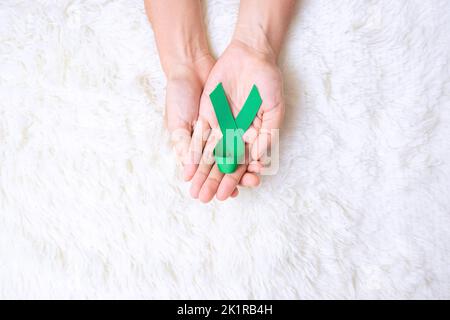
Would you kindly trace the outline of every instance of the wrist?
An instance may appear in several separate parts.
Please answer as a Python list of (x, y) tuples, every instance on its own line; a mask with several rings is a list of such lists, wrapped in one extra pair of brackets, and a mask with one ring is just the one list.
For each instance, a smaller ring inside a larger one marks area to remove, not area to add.
[(284, 38), (288, 28), (296, 2), (296, 0), (279, 0), (275, 1), (269, 0), (241, 0), (238, 20), (234, 35), (236, 39), (242, 42), (260, 52), (268, 56), (272, 56), (276, 60), (280, 53)]
[(148, 17), (153, 29), (153, 30), (162, 67), (167, 77), (178, 65), (191, 65), (204, 57), (209, 55), (208, 43), (204, 26), (201, 5), (201, 1), (197, 0), (166, 0), (162, 1), (150, 0), (145, 0), (145, 6)]
[(166, 77), (167, 81), (176, 81), (182, 79), (190, 78), (194, 77), (198, 81), (205, 82), (214, 63), (214, 59), (210, 53), (201, 51), (203, 52), (199, 52), (194, 56), (184, 57), (181, 59), (176, 59), (172, 60), (164, 70)]
[(195, 69), (203, 60), (213, 59), (206, 44), (201, 44), (197, 42), (193, 41), (178, 41), (179, 45), (172, 46), (170, 50), (164, 51), (168, 54), (161, 54), (161, 61), (162, 67), (167, 78), (170, 78), (172, 74), (176, 72), (181, 68), (190, 68)]
[(278, 53), (270, 42), (265, 29), (261, 24), (244, 24), (238, 22), (232, 39), (232, 43), (238, 43), (242, 46), (249, 48), (256, 52), (262, 56), (266, 59), (275, 62), (278, 58)]

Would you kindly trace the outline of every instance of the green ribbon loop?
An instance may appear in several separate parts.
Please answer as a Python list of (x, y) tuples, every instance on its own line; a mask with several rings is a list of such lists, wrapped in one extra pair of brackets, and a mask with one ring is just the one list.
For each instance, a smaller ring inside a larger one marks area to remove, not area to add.
[(262, 103), (257, 87), (253, 85), (252, 89), (236, 119), (234, 118), (221, 82), (215, 90), (209, 95), (223, 136), (214, 148), (214, 156), (219, 169), (221, 172), (226, 174), (235, 172), (238, 166), (242, 161), (245, 154), (245, 144), (242, 138), (245, 132), (251, 125)]

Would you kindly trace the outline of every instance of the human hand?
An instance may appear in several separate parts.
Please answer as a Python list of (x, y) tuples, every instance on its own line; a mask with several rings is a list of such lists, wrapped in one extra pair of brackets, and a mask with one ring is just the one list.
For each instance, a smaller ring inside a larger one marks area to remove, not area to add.
[[(194, 198), (198, 198), (203, 202), (209, 202), (216, 195), (219, 200), (224, 200), (233, 195), (237, 195), (237, 187), (239, 183), (246, 186), (257, 186), (260, 181), (258, 174), (262, 167), (259, 161), (269, 146), (272, 139), (273, 129), (279, 129), (284, 115), (284, 107), (282, 79), (281, 73), (277, 65), (275, 55), (268, 46), (266, 51), (249, 45), (235, 38), (212, 69), (206, 82), (200, 102), (199, 115), (191, 143), (189, 155), (189, 163), (185, 168), (185, 179), (192, 179), (191, 194)], [(243, 137), (249, 152), (252, 161), (239, 165), (234, 173), (225, 175), (219, 171), (217, 164), (213, 164), (214, 160), (212, 152), (221, 135), (215, 113), (209, 99), (209, 95), (219, 83), (223, 84), (230, 106), (235, 118), (241, 109), (253, 85), (257, 86), (263, 102), (259, 111), (252, 125)]]
[[(205, 29), (203, 25), (201, 5), (199, 1), (187, 0), (183, 1), (175, 0), (158, 1), (154, 0), (145, 0), (145, 8), (153, 29), (162, 67), (167, 77), (166, 119), (176, 151), (184, 163), (184, 176), (186, 180), (192, 180), (191, 194), (205, 202), (211, 200), (216, 192), (219, 199), (224, 200), (230, 196), (236, 196), (238, 192), (236, 187), (238, 183), (245, 186), (253, 186), (259, 183), (258, 173), (261, 167), (258, 161), (239, 167), (235, 173), (223, 177), (215, 165), (211, 172), (211, 166), (207, 160), (215, 145), (214, 134), (210, 135), (208, 146), (203, 150), (203, 133), (209, 128), (217, 128), (217, 124), (208, 95), (220, 81), (229, 95), (234, 114), (239, 111), (251, 87), (255, 84), (259, 89), (263, 103), (257, 118), (244, 137), (254, 159), (258, 160), (270, 143), (272, 130), (279, 127), (284, 111), (282, 92), (281, 76), (275, 62), (280, 50), (296, 0), (273, 1), (267, 0), (241, 0), (238, 20), (233, 41), (217, 64), (213, 67), (214, 61), (209, 54)], [(200, 116), (191, 139), (191, 131), (198, 114), (200, 100)]]
[(193, 127), (198, 118), (200, 99), (208, 76), (215, 62), (211, 55), (205, 53), (203, 56), (193, 61), (176, 64), (172, 64), (170, 71), (167, 75), (166, 100), (165, 122), (170, 134), (170, 139), (178, 158), (184, 165), (186, 162), (188, 149), (190, 144)]

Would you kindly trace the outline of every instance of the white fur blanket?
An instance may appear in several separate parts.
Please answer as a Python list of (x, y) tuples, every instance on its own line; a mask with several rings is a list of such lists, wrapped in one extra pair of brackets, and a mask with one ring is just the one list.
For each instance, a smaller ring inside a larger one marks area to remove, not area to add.
[[(163, 124), (165, 82), (141, 0), (41, 0), (33, 1), (1, 0), (0, 9), (0, 298), (450, 298), (450, 0), (304, 0), (299, 9), (280, 61), (284, 72), (288, 110), (281, 138), (281, 165), (278, 175), (265, 177), (259, 189), (242, 191), (238, 199), (204, 205), (189, 198), (188, 185), (181, 181)], [(208, 29), (214, 54), (220, 54), (231, 37), (239, 1), (217, 0), (206, 3)]]

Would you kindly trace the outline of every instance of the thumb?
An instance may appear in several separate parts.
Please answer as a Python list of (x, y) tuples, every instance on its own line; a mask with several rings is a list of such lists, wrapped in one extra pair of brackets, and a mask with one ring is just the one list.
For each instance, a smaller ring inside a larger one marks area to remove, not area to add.
[(165, 118), (166, 126), (170, 134), (170, 140), (178, 159), (182, 162), (183, 166), (185, 166), (193, 129), (193, 123), (197, 120), (199, 108), (199, 102), (202, 88), (201, 83), (189, 78), (182, 78), (168, 81), (166, 89), (166, 107)]
[(170, 141), (178, 159), (184, 166), (186, 162), (186, 158), (191, 140), (191, 136), (192, 130), (190, 126), (186, 125), (186, 126), (181, 127), (171, 130), (169, 130), (170, 134)]
[(185, 167), (186, 165), (188, 152), (191, 141), (192, 129), (192, 125), (187, 121), (183, 121), (179, 119), (170, 119), (167, 115), (165, 120), (167, 129), (168, 129), (170, 137), (169, 138), (170, 143), (174, 151), (178, 161)]

